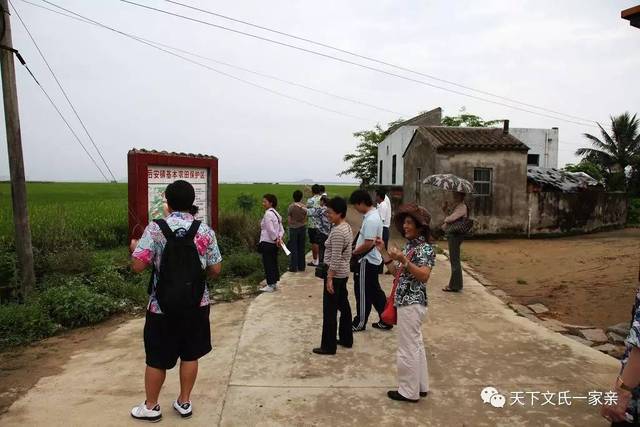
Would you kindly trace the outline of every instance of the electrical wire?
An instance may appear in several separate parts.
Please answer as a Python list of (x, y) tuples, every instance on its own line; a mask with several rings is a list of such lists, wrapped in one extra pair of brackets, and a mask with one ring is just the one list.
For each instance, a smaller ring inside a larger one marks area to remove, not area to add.
[(216, 12), (200, 8), (173, 0), (164, 0), (165, 2), (181, 6), (186, 8), (234, 22), (239, 23), (266, 31), (298, 40), (343, 53), (359, 58), (425, 77), (429, 79), (437, 81), (478, 93), (544, 111), (575, 119), (588, 122), (597, 123), (596, 121), (573, 115), (564, 113), (514, 99), (454, 82), (443, 78), (428, 74), (395, 64), (334, 46), (271, 28), (263, 26)]
[[(215, 24), (210, 22), (165, 10), (145, 5), (128, 0), (120, 0), (121, 2), (145, 9), (172, 16), (242, 35), (271, 43), (290, 48), (355, 66), (416, 83), (445, 91), (473, 99), (506, 107), (512, 109), (532, 114), (582, 126), (597, 127), (595, 124), (590, 124), (562, 118), (530, 110), (501, 102), (488, 99), (456, 90), (433, 84), (420, 80), (367, 65), (297, 46), (254, 34)], [(41, 0), (47, 3), (52, 4), (47, 0)]]
[(101, 159), (112, 178), (114, 183), (118, 181), (107, 163), (101, 151), (96, 144), (92, 136), (71, 100), (70, 99), (66, 91), (50, 65), (45, 56), (28, 27), (13, 4), (12, 0), (9, 0), (9, 3), (29, 37), (35, 46), (37, 51), (44, 62), (75, 115)]

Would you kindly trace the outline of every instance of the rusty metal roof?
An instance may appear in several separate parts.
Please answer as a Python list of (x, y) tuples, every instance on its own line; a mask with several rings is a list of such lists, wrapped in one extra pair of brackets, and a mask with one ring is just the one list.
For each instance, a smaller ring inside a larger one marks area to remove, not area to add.
[(603, 186), (600, 182), (583, 172), (574, 173), (551, 168), (532, 167), (528, 167), (527, 174), (528, 181), (539, 185), (545, 187), (568, 193), (573, 193), (588, 190), (588, 189)]
[(448, 151), (453, 151), (457, 150), (464, 151), (520, 151), (527, 152), (530, 148), (514, 136), (504, 132), (502, 128), (451, 127), (439, 126), (430, 126), (428, 127), (419, 127), (416, 131), (412, 139), (421, 138), (430, 142), (437, 150)]
[(215, 156), (199, 154), (178, 152), (172, 152), (152, 150), (140, 149), (134, 149), (129, 150), (128, 154), (149, 154), (156, 155), (179, 156), (186, 156), (199, 158), (206, 159), (218, 159)]

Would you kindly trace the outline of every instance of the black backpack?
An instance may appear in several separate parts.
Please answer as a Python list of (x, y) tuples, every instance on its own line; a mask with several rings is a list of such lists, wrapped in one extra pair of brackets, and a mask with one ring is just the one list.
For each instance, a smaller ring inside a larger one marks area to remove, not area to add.
[(194, 240), (202, 221), (194, 220), (186, 233), (175, 233), (183, 229), (179, 229), (174, 232), (163, 219), (154, 220), (160, 228), (167, 241), (162, 254), (160, 270), (153, 273), (157, 275), (156, 290), (156, 297), (162, 313), (177, 315), (199, 308), (205, 287), (205, 278), (200, 259)]

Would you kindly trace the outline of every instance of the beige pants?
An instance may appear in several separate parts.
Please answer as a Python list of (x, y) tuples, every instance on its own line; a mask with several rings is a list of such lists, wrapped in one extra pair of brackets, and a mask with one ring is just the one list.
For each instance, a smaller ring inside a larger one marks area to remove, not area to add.
[(397, 367), (399, 387), (398, 390), (401, 395), (409, 399), (420, 399), (419, 392), (429, 392), (427, 361), (421, 326), (428, 308), (420, 304), (411, 304), (413, 305), (397, 307), (397, 335), (398, 339), (397, 362)]

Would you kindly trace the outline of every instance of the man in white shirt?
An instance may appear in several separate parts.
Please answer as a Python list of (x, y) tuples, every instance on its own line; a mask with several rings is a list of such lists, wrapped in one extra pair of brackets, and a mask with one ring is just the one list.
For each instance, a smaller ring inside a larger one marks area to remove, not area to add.
[(390, 200), (386, 193), (385, 189), (379, 188), (376, 191), (376, 196), (377, 208), (383, 223), (383, 237), (385, 248), (388, 248), (388, 243), (390, 235), (390, 228), (392, 216), (392, 209)]

